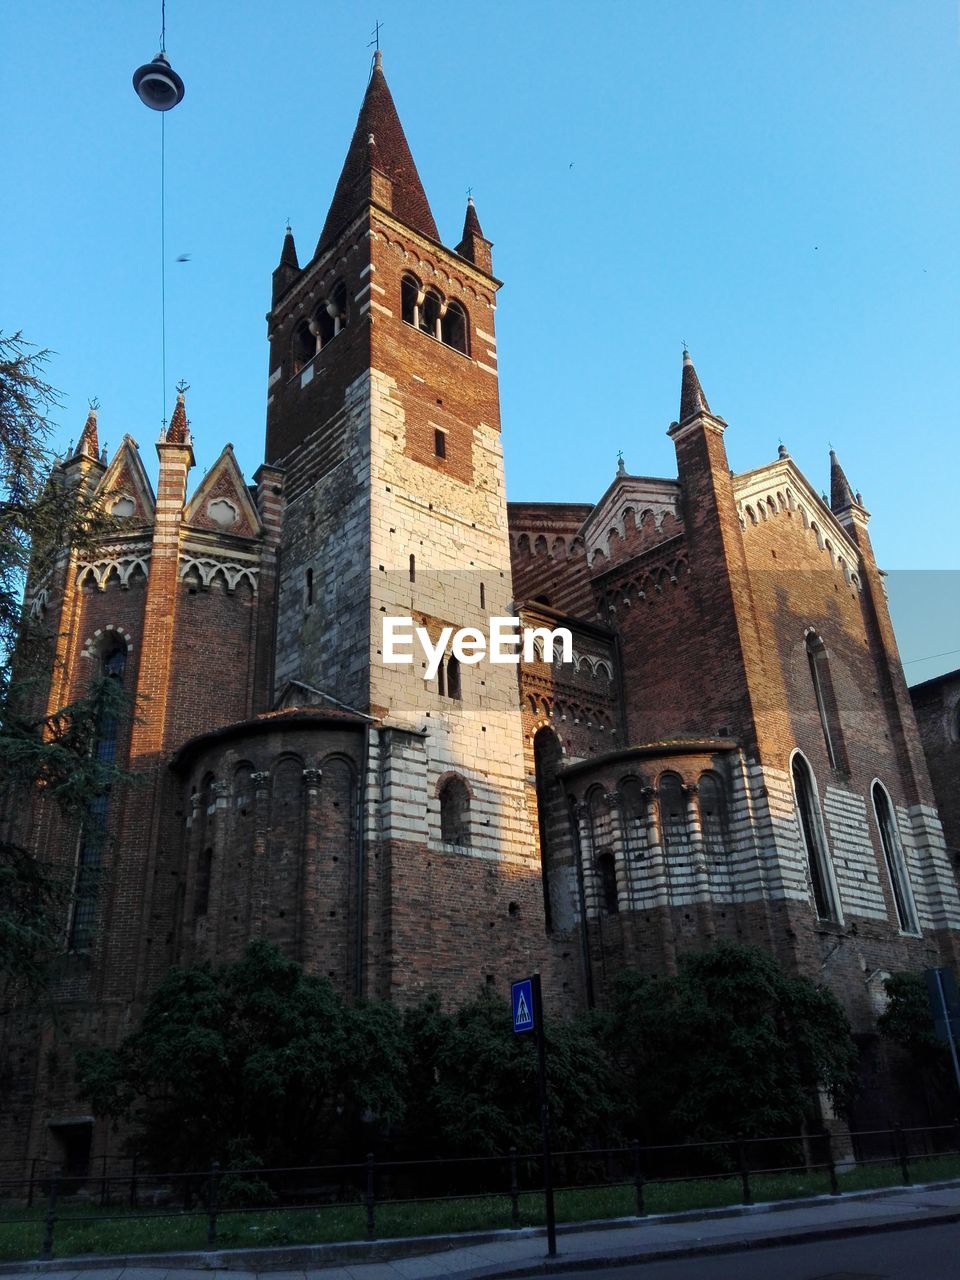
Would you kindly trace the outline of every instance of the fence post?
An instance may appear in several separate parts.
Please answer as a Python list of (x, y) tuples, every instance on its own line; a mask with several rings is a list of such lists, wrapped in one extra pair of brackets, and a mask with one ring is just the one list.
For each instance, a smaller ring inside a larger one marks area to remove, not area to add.
[(34, 1201), (34, 1195), (36, 1171), (37, 1157), (31, 1158), (30, 1173), (30, 1178), (28, 1190), (27, 1206), (32, 1208)]
[(748, 1205), (753, 1204), (746, 1153), (746, 1144), (742, 1136), (738, 1136), (736, 1144), (738, 1166), (742, 1187), (742, 1203)]
[(513, 1145), (510, 1149), (510, 1187), (511, 1209), (511, 1227), (515, 1229), (519, 1227), (520, 1223), (517, 1148)]
[(640, 1144), (635, 1139), (631, 1144), (631, 1149), (633, 1154), (634, 1180), (637, 1216), (644, 1216), (646, 1212), (644, 1193), (644, 1180), (643, 1176)]
[(825, 1145), (826, 1165), (829, 1177), (830, 1195), (838, 1195), (839, 1191), (832, 1142), (832, 1135), (825, 1125), (822, 1131), (822, 1137)]
[(895, 1126), (894, 1132), (897, 1157), (899, 1162), (904, 1185), (911, 1185), (911, 1176), (909, 1166), (909, 1158), (906, 1140), (902, 1125), (898, 1122)]
[(105, 1151), (102, 1157), (101, 1182), (100, 1191), (100, 1206), (104, 1207), (107, 1200), (107, 1155)]
[(55, 1225), (57, 1221), (57, 1204), (60, 1186), (61, 1171), (59, 1167), (51, 1172), (49, 1198), (45, 1220), (43, 1238), (40, 1257), (44, 1260), (48, 1260), (52, 1258)]
[(366, 1216), (366, 1231), (367, 1239), (372, 1240), (376, 1238), (375, 1233), (375, 1174), (374, 1153), (368, 1152), (366, 1159), (366, 1181), (365, 1194)]
[(137, 1174), (138, 1158), (138, 1152), (133, 1154), (131, 1165), (131, 1176), (129, 1194), (129, 1206), (133, 1209), (137, 1208), (138, 1204)]
[(213, 1161), (211, 1168), (209, 1178), (207, 1241), (208, 1247), (215, 1248), (217, 1241), (217, 1222), (219, 1207), (220, 1166), (218, 1161)]

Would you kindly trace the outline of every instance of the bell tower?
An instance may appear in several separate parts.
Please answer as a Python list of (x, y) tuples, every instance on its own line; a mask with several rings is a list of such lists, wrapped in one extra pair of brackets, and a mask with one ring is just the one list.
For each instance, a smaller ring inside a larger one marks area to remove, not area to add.
[[(371, 748), (384, 788), (377, 824), (388, 840), (450, 856), (450, 866), (430, 856), (432, 894), (446, 893), (444, 871), (449, 872), (450, 911), (467, 911), (466, 873), (483, 878), (482, 862), (505, 862), (536, 890), (540, 868), (524, 796), (523, 748), (516, 665), (459, 663), (448, 645), (435, 675), (415, 644), (405, 665), (385, 660), (384, 620), (409, 617), (437, 643), (446, 628), (488, 630), (489, 618), (513, 612), (501, 441), (495, 327), (497, 280), (492, 273), (491, 249), (471, 198), (456, 249), (442, 243), (377, 54), (346, 159), (314, 253), (302, 268), (289, 230), (273, 280), (266, 460), (286, 471), (276, 671), (278, 693), (291, 681), (376, 719)], [(453, 819), (440, 802), (450, 782), (463, 788)], [(543, 905), (531, 893), (527, 923)], [(401, 892), (401, 877), (393, 866), (390, 892)], [(497, 949), (476, 962), (493, 966)]]

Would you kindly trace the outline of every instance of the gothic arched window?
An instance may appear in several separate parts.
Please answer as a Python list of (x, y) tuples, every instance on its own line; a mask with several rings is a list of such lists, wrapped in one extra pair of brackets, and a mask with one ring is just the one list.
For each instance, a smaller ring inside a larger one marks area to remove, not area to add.
[(419, 328), (419, 299), (422, 291), (420, 283), (416, 278), (410, 275), (404, 275), (401, 284), (401, 315), (403, 322)]
[[(109, 805), (109, 793), (105, 792), (89, 802), (84, 813), (78, 847), (73, 902), (68, 933), (68, 948), (77, 951), (87, 951), (91, 945), (96, 917), (97, 892), (106, 836), (106, 823)], [(102, 712), (98, 721), (92, 753), (97, 760), (112, 763), (116, 760), (119, 722), (113, 709)], [(127, 646), (121, 637), (114, 635), (100, 653), (99, 676), (122, 687), (127, 663)]]
[(426, 293), (419, 309), (418, 326), (421, 331), (440, 339), (440, 321), (442, 302), (440, 295), (431, 290)]
[(829, 761), (832, 768), (846, 771), (847, 764), (839, 713), (826, 649), (822, 638), (812, 631), (806, 638), (806, 653), (823, 735)]
[(453, 775), (445, 780), (439, 791), (441, 838), (442, 842), (464, 847), (470, 846), (470, 796), (466, 785), (462, 779)]
[(292, 346), (293, 372), (298, 373), (312, 360), (317, 350), (317, 338), (311, 330), (310, 323), (303, 321), (297, 327), (294, 332)]
[(458, 302), (449, 302), (441, 320), (440, 336), (444, 343), (465, 354), (468, 352), (467, 337), (468, 329), (465, 310)]
[(679, 776), (673, 773), (664, 773), (660, 780), (658, 790), (661, 830), (664, 852), (669, 855), (686, 851), (688, 840), (686, 812), (681, 780)]
[(920, 934), (920, 929), (915, 904), (907, 870), (898, 828), (888, 793), (879, 781), (875, 781), (872, 788), (872, 797), (877, 824), (880, 834), (888, 876), (901, 932)]
[(821, 814), (812, 773), (805, 758), (798, 751), (793, 758), (792, 774), (797, 808), (818, 918), (840, 922), (841, 917), (839, 902)]
[(459, 661), (455, 656), (451, 655), (446, 664), (446, 679), (447, 697), (456, 700), (461, 700), (462, 696), (461, 685), (461, 670)]
[(704, 848), (707, 853), (716, 857), (725, 855), (728, 851), (724, 790), (720, 779), (713, 773), (704, 773), (699, 780), (698, 788), (701, 825)]
[(622, 799), (622, 810), (625, 850), (628, 857), (641, 857), (645, 848), (645, 814), (642, 784), (635, 778), (627, 778), (620, 784), (620, 792)]

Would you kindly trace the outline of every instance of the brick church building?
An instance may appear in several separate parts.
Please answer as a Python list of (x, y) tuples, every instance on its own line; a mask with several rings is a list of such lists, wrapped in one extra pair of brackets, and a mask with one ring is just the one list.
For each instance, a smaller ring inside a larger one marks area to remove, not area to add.
[[(122, 1038), (170, 965), (236, 960), (249, 938), (265, 937), (347, 996), (410, 1001), (436, 989), (450, 1005), (538, 968), (550, 1011), (569, 1013), (602, 1000), (619, 968), (672, 973), (682, 953), (725, 939), (753, 942), (837, 992), (869, 1057), (885, 974), (952, 962), (960, 933), (960, 902), (869, 536), (869, 513), (832, 456), (830, 502), (824, 501), (786, 452), (740, 475), (728, 468), (724, 431), (685, 352), (676, 422), (677, 475), (661, 479), (618, 470), (597, 503), (507, 502), (501, 449), (495, 317), (499, 281), (472, 201), (456, 247), (443, 245), (377, 57), (326, 222), (302, 263), (289, 229), (272, 279), (265, 461), (248, 484), (228, 443), (199, 485), (191, 482), (192, 436), (183, 393), (160, 441), (156, 493), (135, 440), (125, 437), (112, 462), (101, 458), (94, 411), (61, 475), (96, 490), (124, 528), (92, 558), (67, 549), (52, 580), (30, 583), (27, 602), (60, 638), (47, 704), (62, 707), (98, 672), (118, 680), (138, 704), (137, 721), (105, 730), (98, 748), (147, 779), (104, 800), (86, 839), (66, 827), (52, 806), (37, 805), (30, 836), (40, 854), (74, 868), (75, 890), (53, 986), (56, 1019), (40, 1009), (7, 1020), (7, 1100), (0, 1121), (3, 1155), (84, 1160), (107, 1150), (108, 1129), (85, 1115), (73, 1092), (72, 1049)], [(572, 631), (573, 661), (561, 661), (546, 644), (520, 665), (468, 664), (447, 652), (435, 677), (383, 657), (382, 619), (408, 615), (431, 636), (517, 612), (526, 626)]]

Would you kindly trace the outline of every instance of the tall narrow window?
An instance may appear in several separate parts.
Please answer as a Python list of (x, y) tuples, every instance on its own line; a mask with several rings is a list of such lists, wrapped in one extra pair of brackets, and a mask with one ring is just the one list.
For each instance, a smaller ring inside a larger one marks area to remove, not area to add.
[(596, 864), (600, 883), (601, 899), (604, 911), (608, 914), (615, 914), (619, 912), (619, 904), (614, 855), (607, 851), (602, 853), (597, 857)]
[(194, 914), (196, 918), (208, 915), (212, 874), (213, 854), (212, 848), (207, 848), (201, 853), (197, 869)]
[[(73, 904), (67, 945), (71, 950), (84, 951), (90, 949), (96, 918), (97, 893), (106, 836), (106, 823), (109, 805), (109, 793), (104, 793), (90, 802), (85, 811), (78, 849)], [(100, 717), (92, 752), (97, 760), (112, 763), (116, 760), (119, 727), (116, 715), (106, 711)], [(127, 650), (125, 643), (117, 636), (101, 658), (100, 677), (122, 686), (125, 673)]]
[(658, 790), (661, 828), (664, 850), (668, 855), (686, 852), (688, 842), (687, 821), (681, 779), (677, 774), (667, 773), (661, 777)]
[(846, 770), (846, 758), (836, 699), (831, 676), (828, 657), (823, 641), (817, 634), (809, 633), (806, 643), (807, 659), (829, 762), (832, 768)]
[(483, 582), (480, 582), (479, 587), (480, 605), (481, 609), (485, 609), (485, 587)]
[(820, 919), (840, 921), (840, 910), (821, 816), (809, 765), (799, 753), (794, 756), (792, 771), (796, 802), (807, 859), (817, 914)]
[(441, 697), (446, 696), (446, 681), (445, 660), (441, 659), (438, 666), (437, 676), (438, 688), (438, 692)]
[(877, 823), (881, 838), (887, 871), (900, 928), (903, 932), (919, 934), (920, 929), (898, 829), (889, 797), (884, 787), (878, 782), (873, 782), (872, 797)]
[(457, 302), (451, 302), (447, 306), (441, 321), (441, 336), (444, 343), (463, 353), (467, 353), (467, 328), (465, 312)]
[(718, 777), (711, 773), (705, 773), (700, 777), (698, 787), (701, 824), (704, 848), (707, 854), (716, 857), (724, 856), (728, 851), (727, 844), (725, 806), (722, 785)]
[(645, 849), (645, 816), (642, 784), (635, 778), (626, 778), (620, 786), (622, 802), (622, 815), (625, 849), (628, 858), (637, 858), (642, 856)]
[(418, 301), (421, 290), (420, 283), (414, 277), (407, 275), (402, 278), (401, 289), (401, 315), (404, 322), (419, 328), (419, 308)]
[(441, 831), (441, 841), (467, 848), (470, 844), (470, 798), (468, 789), (460, 777), (450, 777), (442, 785), (439, 792)]
[(435, 453), (437, 457), (442, 459), (446, 457), (446, 433), (441, 429), (435, 429), (434, 437)]
[(455, 656), (451, 656), (447, 662), (447, 696), (452, 699), (461, 700), (462, 695), (461, 690), (461, 679), (460, 664), (458, 660)]
[(415, 555), (411, 553), (409, 557), (409, 578), (410, 582), (415, 582), (416, 578), (416, 562)]
[(420, 330), (436, 338), (440, 338), (440, 319), (441, 301), (439, 296), (432, 292), (427, 292), (419, 308), (418, 325)]
[(296, 328), (293, 339), (293, 369), (294, 373), (300, 372), (316, 353), (317, 349), (317, 338), (312, 331), (309, 323), (305, 321)]
[(312, 568), (307, 568), (305, 578), (305, 603), (307, 608), (312, 607), (314, 600), (314, 577)]
[(533, 741), (544, 913), (546, 933), (551, 933), (555, 929), (567, 929), (573, 922), (573, 918), (565, 871), (569, 858), (569, 826), (567, 808), (559, 775), (562, 753), (560, 741), (552, 729), (545, 727), (537, 731)]

